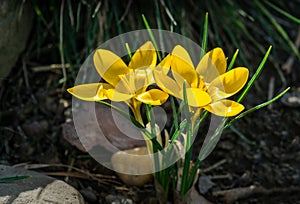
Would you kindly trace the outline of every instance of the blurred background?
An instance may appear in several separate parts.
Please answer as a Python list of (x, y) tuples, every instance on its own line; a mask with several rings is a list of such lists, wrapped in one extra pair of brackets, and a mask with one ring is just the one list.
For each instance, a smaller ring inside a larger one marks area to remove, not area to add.
[[(71, 119), (71, 96), (66, 92), (66, 88), (73, 86), (78, 70), (87, 57), (103, 42), (125, 32), (146, 28), (142, 15), (146, 18), (151, 28), (168, 30), (186, 36), (201, 45), (204, 27), (205, 16), (208, 12), (208, 36), (207, 51), (216, 47), (222, 47), (229, 61), (238, 48), (239, 52), (235, 65), (248, 67), (252, 76), (269, 47), (273, 47), (263, 72), (244, 102), (247, 109), (270, 99), (289, 86), (292, 88), (285, 97), (265, 109), (246, 117), (224, 133), (215, 151), (203, 164), (203, 169), (223, 160), (222, 165), (208, 172), (209, 175), (230, 175), (224, 179), (213, 180), (214, 185), (203, 194), (212, 200), (216, 199), (209, 192), (218, 189), (223, 189), (258, 184), (265, 187), (286, 187), (300, 184), (300, 147), (299, 143), (300, 135), (299, 109), (300, 105), (299, 61), (300, 29), (300, 0), (285, 1), (265, 0), (243, 1), (236, 0), (192, 1), (155, 0), (151, 1), (89, 0), (51, 0), (47, 1), (29, 0), (0, 0), (0, 163), (11, 165), (35, 163), (56, 164), (60, 163), (77, 167), (93, 173), (114, 174), (99, 165), (85, 153), (81, 151), (72, 126), (68, 123)], [(108, 185), (92, 179), (71, 178), (67, 181), (80, 190), (90, 187), (99, 200), (110, 191), (111, 186), (123, 186), (115, 176)], [(114, 188), (116, 192), (139, 202), (154, 189), (151, 185), (138, 190)], [(300, 199), (299, 195), (287, 195), (283, 193), (274, 198), (281, 203), (292, 203)], [(264, 203), (263, 195), (259, 198), (251, 198), (243, 203), (255, 202)], [(57, 167), (52, 167), (46, 171), (57, 171)]]

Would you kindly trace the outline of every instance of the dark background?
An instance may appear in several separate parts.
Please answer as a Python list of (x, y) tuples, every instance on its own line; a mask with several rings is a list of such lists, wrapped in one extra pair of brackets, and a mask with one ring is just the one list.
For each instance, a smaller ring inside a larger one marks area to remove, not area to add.
[[(14, 52), (16, 56), (8, 66), (4, 64), (8, 57), (1, 58), (1, 69), (7, 69), (8, 75), (1, 76), (2, 84), (0, 88), (0, 163), (9, 165), (28, 164), (60, 164), (71, 165), (94, 174), (111, 175), (102, 182), (94, 178), (70, 176), (67, 181), (79, 190), (90, 189), (97, 197), (97, 202), (104, 202), (104, 197), (112, 192), (129, 198), (138, 203), (149, 197), (154, 196), (152, 183), (140, 188), (126, 186), (110, 171), (102, 167), (86, 154), (67, 142), (61, 126), (71, 119), (71, 97), (65, 90), (73, 85), (77, 72), (88, 55), (102, 43), (115, 36), (133, 30), (146, 28), (142, 18), (143, 13), (152, 28), (171, 30), (188, 37), (201, 45), (205, 13), (208, 12), (208, 50), (221, 46), (230, 61), (237, 48), (239, 53), (235, 66), (247, 66), (252, 76), (269, 46), (273, 47), (263, 72), (243, 102), (247, 109), (269, 100), (287, 87), (292, 87), (288, 94), (270, 106), (249, 115), (234, 124), (233, 129), (226, 130), (213, 153), (206, 159), (200, 168), (203, 176), (209, 176), (214, 185), (203, 196), (215, 202), (223, 202), (211, 192), (255, 185), (269, 189), (280, 188), (280, 192), (258, 193), (235, 203), (295, 203), (300, 200), (299, 191), (295, 192), (289, 189), (300, 184), (299, 108), (300, 104), (299, 71), (299, 54), (298, 49), (300, 42), (299, 30), (300, 2), (296, 0), (290, 1), (180, 1), (163, 0), (147, 1), (93, 1), (76, 1), (66, 0), (32, 1), (13, 1), (7, 8), (8, 14), (0, 16), (0, 28), (8, 32), (1, 32), (7, 43), (1, 44), (0, 53), (5, 56)], [(53, 166), (47, 169), (37, 169), (38, 171), (49, 172), (67, 171), (66, 169)], [(213, 170), (204, 170), (220, 162)], [(201, 147), (201, 138), (196, 144), (196, 149)], [(11, 19), (10, 23), (4, 25), (4, 19)], [(17, 30), (9, 32), (14, 26)], [(64, 175), (56, 178), (65, 179)]]

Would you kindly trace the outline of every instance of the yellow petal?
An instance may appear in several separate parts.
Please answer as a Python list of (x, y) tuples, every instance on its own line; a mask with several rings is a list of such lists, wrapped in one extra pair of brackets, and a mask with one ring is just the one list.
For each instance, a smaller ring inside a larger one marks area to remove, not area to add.
[(157, 70), (153, 71), (154, 76), (156, 84), (164, 91), (169, 94), (170, 94), (178, 98), (182, 98), (182, 90), (178, 84), (171, 78), (160, 71), (155, 71)]
[(229, 97), (233, 95), (239, 91), (244, 86), (248, 79), (249, 72), (247, 68), (240, 67), (231, 70), (213, 80), (210, 84), (208, 88), (208, 91), (214, 102), (215, 101)]
[(89, 101), (98, 101), (107, 99), (106, 92), (107, 91), (112, 89), (114, 88), (110, 85), (105, 83), (93, 83), (89, 84), (86, 84), (80, 85), (67, 89), (68, 92), (74, 96), (82, 100)]
[(165, 74), (167, 75), (170, 69), (171, 63), (171, 54), (169, 54), (157, 65), (156, 70), (161, 71)]
[(234, 116), (238, 114), (242, 111), (243, 111), (244, 107), (243, 105), (234, 101), (228, 100), (221, 100), (214, 103), (212, 103), (204, 107), (206, 110), (216, 115), (224, 117), (229, 117)]
[(182, 84), (185, 79), (189, 86), (194, 87), (196, 88), (198, 83), (198, 75), (194, 68), (192, 61), (189, 54), (188, 53), (184, 48), (178, 45), (173, 49), (172, 54), (171, 67), (173, 75), (178, 84)]
[(126, 65), (120, 57), (116, 55), (112, 52), (108, 50), (100, 49), (99, 49), (94, 53), (93, 58), (95, 67), (100, 76), (107, 82), (114, 86), (118, 83), (119, 79), (118, 75), (123, 75), (128, 74), (129, 70)]
[(134, 94), (126, 93), (119, 92), (114, 89), (110, 89), (106, 91), (106, 95), (108, 99), (110, 99), (112, 101), (118, 102), (122, 101), (126, 101), (130, 99), (134, 96)]
[(226, 72), (227, 63), (226, 60), (223, 50), (220, 48), (216, 48), (212, 50), (205, 54), (198, 64), (196, 69), (198, 73), (202, 76), (203, 76), (205, 82), (209, 83), (217, 77)]
[(168, 94), (158, 89), (152, 89), (150, 90), (138, 95), (136, 98), (138, 100), (146, 104), (156, 105), (160, 105), (164, 103), (168, 98)]
[(211, 101), (210, 97), (207, 92), (204, 91), (198, 88), (187, 88), (186, 90), (188, 103), (190, 106), (197, 107), (202, 107), (208, 105)]
[(156, 65), (157, 57), (155, 49), (153, 45), (150, 41), (148, 41), (139, 48), (134, 54), (128, 66), (131, 69), (135, 69), (139, 68), (140, 69), (144, 69), (149, 67), (153, 67)]

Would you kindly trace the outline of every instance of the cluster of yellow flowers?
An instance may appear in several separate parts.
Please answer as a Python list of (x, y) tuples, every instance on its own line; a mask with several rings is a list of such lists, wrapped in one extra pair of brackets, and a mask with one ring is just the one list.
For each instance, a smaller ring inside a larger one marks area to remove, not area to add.
[[(89, 101), (98, 101), (107, 99), (118, 102), (125, 102), (131, 109), (137, 121), (143, 124), (140, 110), (142, 103), (154, 105), (160, 105), (166, 102), (170, 95), (182, 100), (184, 99), (184, 86), (188, 104), (190, 107), (199, 111), (206, 110), (218, 116), (230, 117), (238, 114), (244, 109), (243, 105), (232, 100), (226, 99), (239, 91), (247, 82), (249, 73), (247, 68), (239, 67), (226, 72), (227, 64), (223, 50), (220, 48), (216, 48), (206, 53), (195, 68), (190, 56), (186, 49), (179, 45), (175, 46), (172, 52), (157, 64), (157, 53), (152, 43), (148, 41), (137, 50), (132, 57), (128, 65), (118, 56), (109, 50), (97, 49), (93, 55), (93, 59), (96, 70), (107, 83), (94, 83), (79, 85), (68, 89), (68, 92), (79, 99)], [(156, 84), (158, 88), (153, 88), (149, 89), (149, 85)]]

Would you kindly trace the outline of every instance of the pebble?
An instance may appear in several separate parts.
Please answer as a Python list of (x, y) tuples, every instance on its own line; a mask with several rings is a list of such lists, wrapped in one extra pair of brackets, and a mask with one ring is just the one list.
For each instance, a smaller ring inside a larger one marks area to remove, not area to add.
[(119, 195), (107, 195), (105, 198), (106, 202), (113, 204), (133, 204), (133, 201), (132, 200)]
[(91, 187), (86, 187), (88, 188), (85, 188), (81, 190), (80, 191), (80, 192), (85, 199), (85, 200), (89, 202), (94, 203), (98, 200), (97, 197), (97, 196)]
[(148, 152), (146, 147), (136, 147), (136, 148), (117, 152), (112, 156), (111, 161), (112, 166), (116, 173), (123, 182), (128, 185), (138, 186), (142, 186), (149, 182), (152, 178), (151, 170), (152, 171), (153, 171), (153, 167), (152, 160)]
[(215, 183), (211, 181), (211, 177), (209, 176), (200, 176), (199, 178), (198, 187), (201, 194), (206, 194), (214, 185), (215, 187)]

